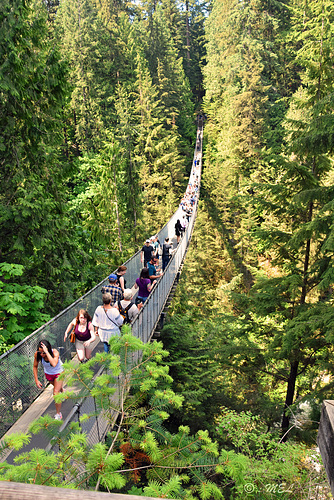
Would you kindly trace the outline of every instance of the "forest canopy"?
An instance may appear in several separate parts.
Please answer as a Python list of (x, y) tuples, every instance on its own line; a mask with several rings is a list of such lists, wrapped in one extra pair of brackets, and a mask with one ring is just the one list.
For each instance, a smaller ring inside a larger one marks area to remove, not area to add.
[[(204, 16), (198, 4), (187, 4), (185, 9), (167, 1), (158, 5), (97, 2), (89, 0), (53, 2), (45, 3), (38, 0), (5, 0), (0, 17), (1, 30), (0, 39), (0, 142), (1, 160), (0, 215), (1, 232), (0, 257), (2, 263), (23, 266), (23, 272), (12, 277), (2, 274), (1, 281), (8, 289), (8, 283), (42, 287), (45, 291), (45, 312), (53, 315), (103, 278), (142, 246), (143, 241), (166, 222), (175, 210), (186, 185), (191, 166), (189, 160), (196, 131), (196, 104), (201, 90), (200, 63), (203, 53)], [(19, 325), (10, 331), (6, 326), (16, 314), (15, 297), (2, 299), (0, 314), (4, 344), (12, 345), (30, 333)]]
[[(291, 482), (299, 465), (306, 485), (305, 446), (314, 446), (321, 401), (332, 396), (334, 322), (333, 303), (333, 152), (334, 12), (332, 0), (224, 0), (176, 2), (172, 0), (125, 2), (85, 0), (40, 1), (4, 0), (0, 18), (0, 184), (0, 348), (4, 351), (46, 320), (87, 290), (141, 247), (147, 236), (161, 227), (176, 209), (187, 182), (196, 134), (195, 118), (198, 111), (205, 112), (201, 197), (195, 231), (181, 279), (163, 334), (175, 394), (182, 394), (183, 404), (171, 410), (168, 425), (179, 437), (179, 426), (187, 425), (192, 433), (207, 431), (222, 445), (246, 457), (261, 478), (263, 464), (270, 469), (277, 483), (282, 457), (272, 443), (289, 439), (297, 449), (288, 452), (301, 459), (286, 480)], [(243, 498), (242, 458), (236, 456), (229, 472), (219, 470), (213, 482), (232, 498)], [(178, 482), (167, 491), (171, 494), (206, 498), (196, 487), (183, 490)], [(303, 487), (294, 489), (286, 498), (303, 498)], [(265, 490), (256, 489), (254, 499), (267, 498)], [(223, 474), (229, 478), (228, 486), (220, 480)], [(213, 485), (209, 494), (220, 496)]]

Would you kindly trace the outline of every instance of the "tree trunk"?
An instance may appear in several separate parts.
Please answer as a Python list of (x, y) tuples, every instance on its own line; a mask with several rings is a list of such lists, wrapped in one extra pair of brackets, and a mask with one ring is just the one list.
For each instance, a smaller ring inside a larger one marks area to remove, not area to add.
[[(304, 258), (303, 279), (302, 292), (300, 300), (301, 305), (305, 304), (307, 292), (308, 290), (308, 274), (310, 257), (311, 241), (309, 238), (306, 243), (305, 254)], [(309, 205), (307, 220), (309, 223), (312, 219), (313, 213), (313, 202), (310, 202)], [(313, 174), (315, 169), (313, 165)]]
[[(117, 189), (116, 178), (116, 171), (114, 166), (113, 167), (114, 180), (115, 196), (115, 201), (116, 213), (117, 221), (118, 233), (119, 247), (121, 254), (122, 252), (122, 247), (121, 234), (120, 221), (118, 205)], [(113, 164), (114, 165), (114, 157), (112, 160)]]
[(73, 111), (73, 117), (75, 133), (75, 146), (76, 156), (78, 157), (80, 154), (80, 149), (78, 141), (77, 130), (77, 121), (75, 109)]
[(136, 202), (136, 195), (134, 191), (134, 182), (132, 173), (133, 171), (133, 165), (131, 151), (130, 138), (131, 137), (127, 136), (128, 149), (129, 167), (130, 165), (129, 174), (129, 178), (130, 182), (129, 182), (133, 207), (134, 235), (134, 242), (137, 243), (137, 223)]
[[(294, 401), (294, 396), (298, 369), (299, 361), (295, 360), (290, 365), (290, 371), (286, 396), (282, 421), (283, 442), (287, 439), (287, 432), (289, 428), (290, 417), (287, 415), (287, 411)], [(311, 241), (309, 238), (306, 242), (303, 271), (303, 281), (301, 295), (299, 303), (301, 305), (305, 304), (307, 294), (308, 290), (308, 274), (310, 257)], [(312, 220), (313, 210), (313, 202), (310, 202), (308, 210), (307, 219), (308, 222)]]
[(282, 441), (286, 441), (287, 437), (287, 432), (289, 428), (290, 421), (290, 417), (287, 415), (289, 408), (293, 403), (298, 369), (299, 361), (295, 361), (290, 364), (290, 371), (286, 396), (282, 421), (282, 430), (283, 436)]
[(186, 0), (186, 38), (187, 54), (187, 58), (189, 62), (190, 60), (190, 38), (189, 19), (189, 4), (188, 0)]
[(64, 137), (64, 153), (67, 159), (69, 158), (69, 152), (68, 143), (67, 134), (67, 130), (66, 126), (63, 127)]

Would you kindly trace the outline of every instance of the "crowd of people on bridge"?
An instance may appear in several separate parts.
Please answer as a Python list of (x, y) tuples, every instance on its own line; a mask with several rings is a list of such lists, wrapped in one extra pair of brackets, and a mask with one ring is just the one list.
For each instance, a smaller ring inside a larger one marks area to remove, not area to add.
[[(125, 277), (127, 269), (126, 265), (121, 265), (115, 273), (111, 273), (108, 277), (108, 283), (102, 287), (102, 304), (97, 307), (92, 318), (86, 310), (80, 309), (75, 317), (68, 325), (64, 334), (64, 343), (71, 337), (71, 342), (74, 341), (78, 362), (83, 363), (92, 358), (92, 353), (99, 342), (103, 342), (104, 352), (109, 353), (109, 342), (112, 336), (120, 335), (122, 324), (131, 324), (138, 315), (157, 282), (164, 273), (173, 254), (177, 250), (177, 246), (186, 230), (198, 196), (199, 186), (200, 154), (201, 136), (199, 132), (196, 142), (196, 151), (193, 165), (187, 189), (180, 205), (183, 215), (178, 218), (175, 224), (175, 233), (176, 243), (167, 236), (161, 245), (157, 234), (146, 240), (141, 250), (140, 257), (142, 268), (139, 276), (135, 281), (132, 289), (126, 287), (126, 281)], [(53, 386), (53, 394), (55, 395), (63, 391), (63, 381), (57, 379), (63, 370), (58, 350), (53, 348), (47, 340), (42, 340), (38, 345), (34, 358), (33, 370), (36, 386), (42, 389), (42, 385), (38, 378), (38, 364), (41, 362), (46, 378)], [(56, 403), (56, 412), (55, 419), (62, 420), (61, 403)], [(132, 300), (138, 289), (138, 294), (134, 302)]]

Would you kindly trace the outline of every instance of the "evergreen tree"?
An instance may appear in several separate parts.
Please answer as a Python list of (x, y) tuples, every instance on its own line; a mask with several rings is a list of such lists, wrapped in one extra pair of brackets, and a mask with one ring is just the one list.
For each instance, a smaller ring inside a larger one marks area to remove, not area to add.
[[(285, 309), (286, 316), (290, 321), (287, 325), (282, 346), (290, 366), (285, 404), (286, 410), (293, 403), (298, 375), (302, 373), (326, 356), (331, 336), (332, 317), (330, 304), (322, 301), (321, 292), (328, 291), (328, 283), (332, 281), (331, 248), (327, 243), (330, 234), (333, 217), (331, 202), (331, 188), (326, 186), (327, 175), (332, 165), (330, 156), (333, 151), (332, 132), (334, 124), (333, 117), (333, 104), (330, 98), (332, 94), (333, 71), (330, 55), (333, 51), (332, 14), (329, 3), (323, 2), (309, 2), (304, 10), (301, 27), (299, 14), (295, 20), (294, 33), (299, 37), (301, 46), (297, 54), (297, 61), (304, 69), (301, 86), (291, 102), (287, 125), (290, 157), (281, 166), (281, 178), (271, 189), (266, 186), (266, 192), (271, 191), (273, 195), (271, 210), (279, 223), (276, 231), (261, 233), (261, 240), (267, 233), (275, 247), (278, 261), (283, 267), (284, 276), (278, 283), (281, 290), (278, 296), (282, 301), (280, 307)], [(283, 420), (283, 431), (288, 429), (289, 419), (286, 411)], [(321, 320), (317, 326), (315, 319), (321, 315)], [(278, 206), (284, 198), (284, 205)]]
[[(211, 440), (207, 432), (201, 430), (193, 437), (186, 426), (180, 427), (176, 433), (169, 432), (164, 425), (173, 406), (178, 407), (182, 404), (182, 397), (173, 393), (169, 386), (171, 381), (167, 367), (160, 363), (167, 354), (160, 343), (145, 344), (130, 334), (130, 327), (125, 327), (121, 337), (113, 337), (110, 342), (111, 354), (100, 353), (83, 366), (75, 367), (70, 363), (64, 366), (71, 386), (76, 385), (76, 397), (92, 395), (95, 399), (98, 410), (112, 425), (116, 411), (118, 423), (108, 436), (107, 444), (99, 443), (89, 450), (86, 435), (81, 433), (78, 424), (74, 424), (69, 432), (59, 432), (59, 424), (48, 416), (42, 417), (31, 425), (31, 432), (36, 433), (44, 431), (48, 437), (55, 436), (60, 452), (53, 453), (42, 450), (33, 450), (21, 456), (15, 465), (5, 464), (1, 471), (1, 479), (7, 480), (29, 481), (33, 470), (34, 484), (57, 485), (79, 488), (88, 482), (97, 490), (103, 487), (109, 490), (127, 490), (141, 479), (141, 485), (146, 495), (156, 491), (155, 495), (174, 494), (181, 498), (188, 498), (190, 493), (204, 500), (209, 494), (215, 498), (223, 498), (219, 487), (208, 477), (212, 472), (225, 470), (232, 477), (240, 481), (240, 474), (225, 467), (225, 462), (228, 456), (224, 451), (220, 455), (216, 443)], [(12, 436), (2, 444), (1, 450), (14, 446), (18, 449), (29, 441), (29, 435)], [(94, 365), (106, 368), (93, 382)], [(244, 457), (231, 455), (231, 459), (242, 466)], [(144, 357), (135, 364), (132, 357), (137, 355), (139, 349)], [(74, 393), (67, 391), (65, 398), (73, 397)], [(95, 416), (86, 415), (85, 420)], [(131, 385), (131, 395), (127, 392)], [(112, 397), (117, 390), (117, 397)]]
[(137, 136), (138, 132), (136, 130), (139, 124), (135, 112), (135, 106), (131, 92), (127, 90), (126, 86), (118, 85), (116, 95), (115, 104), (118, 121), (117, 130), (117, 135), (120, 142), (124, 168), (120, 179), (120, 188), (122, 191), (122, 198), (124, 205), (124, 219), (126, 222), (126, 230), (128, 241), (135, 245), (137, 244), (139, 237), (138, 221), (142, 212), (141, 201), (141, 196), (139, 180), (139, 168), (137, 155), (135, 153), (136, 145), (138, 140)]
[[(266, 488), (261, 490), (262, 481), (272, 480), (272, 485), (290, 490), (292, 481), (298, 472), (300, 478), (294, 499), (302, 500), (305, 486), (309, 490), (310, 477), (315, 481), (324, 478), (318, 473), (310, 474), (305, 463), (309, 459), (303, 446), (277, 444), (274, 434), (268, 435), (261, 420), (247, 413), (239, 416), (225, 409), (217, 421), (217, 434), (223, 437), (230, 449), (219, 449), (217, 442), (212, 441), (207, 431), (200, 430), (192, 436), (188, 427), (183, 425), (174, 432), (167, 430), (167, 419), (172, 408), (181, 406), (183, 397), (172, 392), (170, 385), (172, 380), (161, 360), (168, 355), (160, 343), (144, 344), (129, 333), (126, 326), (121, 337), (113, 337), (110, 342), (111, 354), (99, 353), (86, 364), (74, 367), (70, 362), (65, 365), (65, 370), (72, 386), (76, 385), (76, 394), (69, 392), (56, 397), (60, 399), (89, 395), (95, 398), (97, 409), (113, 425), (116, 414), (117, 421), (105, 442), (89, 447), (86, 434), (82, 433), (78, 423), (73, 423), (70, 430), (60, 430), (61, 423), (45, 416), (32, 423), (30, 429), (31, 434), (42, 432), (57, 443), (57, 453), (34, 449), (22, 454), (16, 459), (15, 464), (4, 463), (0, 471), (1, 479), (53, 486), (69, 487), (79, 489), (86, 485), (90, 488), (159, 497), (196, 498), (223, 498), (227, 495), (237, 500), (243, 498), (245, 486), (253, 483), (252, 498), (268, 499)], [(3, 441), (0, 452), (14, 447), (17, 451), (29, 442), (30, 434), (12, 434)], [(133, 364), (133, 355), (137, 356), (138, 350), (142, 351), (144, 358)], [(96, 417), (94, 413), (90, 415), (82, 415), (81, 419), (87, 421)], [(97, 367), (104, 368), (102, 373), (94, 378), (94, 371)]]
[(19, 281), (49, 288), (51, 280), (58, 294), (52, 296), (52, 301), (62, 300), (64, 291), (61, 283), (65, 276), (69, 277), (73, 247), (70, 241), (71, 221), (66, 218), (63, 180), (67, 178), (68, 170), (59, 161), (60, 146), (62, 142), (62, 109), (68, 92), (66, 63), (61, 62), (58, 47), (51, 43), (47, 22), (47, 13), (43, 4), (33, 11), (31, 2), (3, 2), (0, 18), (1, 29), (0, 40), (0, 86), (1, 90), (0, 123), (1, 178), (0, 185), (1, 260), (24, 265), (26, 271)]
[(329, 184), (328, 174), (332, 167), (332, 129), (333, 125), (331, 96), (332, 67), (328, 55), (332, 50), (331, 21), (327, 17), (325, 5), (320, 6), (311, 2), (301, 18), (300, 10), (294, 20), (294, 30), (289, 34), (295, 38), (293, 46), (299, 46), (295, 64), (304, 69), (300, 76), (302, 84), (291, 100), (286, 122), (285, 147), (280, 157), (276, 156), (266, 175), (256, 175), (267, 182), (252, 184), (252, 196), (246, 195), (244, 204), (254, 215), (249, 230), (251, 242), (255, 234), (257, 244), (255, 248), (264, 262), (267, 257), (266, 276), (260, 271), (255, 271), (256, 281), (247, 297), (234, 295), (234, 313), (240, 317), (233, 321), (235, 349), (230, 352), (231, 363), (238, 347), (237, 366), (239, 370), (246, 351), (252, 352), (243, 363), (244, 374), (256, 370), (258, 378), (263, 374), (272, 374), (275, 387), (283, 381), (287, 384), (285, 398), (282, 426), (285, 435), (289, 428), (289, 415), (296, 396), (314, 395), (315, 389), (325, 390), (323, 384), (315, 384), (314, 380), (320, 371), (328, 366), (331, 350), (333, 319), (331, 302), (327, 299), (331, 298), (329, 285), (332, 281), (331, 246), (329, 242), (333, 218), (332, 205), (332, 189)]
[(82, 0), (78, 1), (67, 0), (62, 2), (58, 10), (56, 20), (56, 36), (62, 40), (61, 45), (63, 56), (69, 63), (71, 70), (70, 76), (72, 91), (68, 114), (73, 133), (73, 146), (78, 156), (81, 151), (88, 151), (97, 148), (103, 134), (103, 124), (100, 107), (102, 84), (101, 80), (97, 78), (99, 66), (103, 64), (104, 49), (106, 40), (106, 35), (104, 26), (98, 15), (96, 8), (91, 0)]
[(286, 2), (262, 2), (258, 0), (244, 2), (241, 7), (239, 2), (214, 2), (206, 24), (207, 52), (208, 63), (204, 69), (206, 94), (204, 101), (204, 108), (210, 118), (204, 129), (208, 144), (206, 154), (206, 168), (204, 176), (207, 187), (220, 213), (228, 243), (245, 263), (253, 266), (257, 266), (257, 256), (251, 241), (251, 228), (257, 224), (260, 217), (259, 213), (254, 211), (250, 199), (255, 194), (249, 179), (256, 180), (274, 179), (276, 176), (274, 164), (281, 153), (285, 135), (282, 124), (286, 111), (285, 96), (291, 95), (291, 90), (296, 83), (296, 69), (298, 65), (292, 58), (292, 52), (295, 42), (291, 47), (287, 41), (287, 33), (290, 23), (290, 13)]
[[(140, 165), (140, 180), (143, 191), (144, 220), (153, 216), (155, 221), (153, 231), (165, 223), (174, 211), (185, 188), (186, 177), (184, 152), (189, 150), (189, 146), (182, 146), (187, 140), (186, 134), (183, 141), (178, 129), (175, 111), (168, 97), (170, 90), (171, 79), (166, 75), (166, 69), (159, 59), (156, 67), (152, 68), (146, 58), (149, 44), (154, 43), (146, 31), (147, 27), (145, 22), (139, 22), (136, 27), (139, 46), (137, 60), (136, 104), (138, 140), (136, 148), (136, 158)], [(179, 61), (174, 58), (175, 53), (172, 48), (171, 64), (176, 65), (182, 71)], [(152, 22), (155, 23), (155, 19), (158, 14), (154, 13)], [(165, 199), (165, 206), (161, 204)]]
[[(189, 83), (184, 71), (182, 59), (178, 53), (171, 32), (168, 27), (170, 24), (168, 17), (165, 17), (169, 14), (159, 4), (147, 23), (143, 23), (148, 31), (146, 39), (143, 44), (153, 83), (157, 86), (166, 117), (166, 128), (171, 128), (177, 124), (177, 131), (186, 142), (193, 141), (195, 130), (194, 125), (193, 106), (191, 102), (191, 93)], [(188, 154), (191, 150), (188, 143)], [(179, 113), (182, 108), (183, 113)]]
[(192, 92), (198, 103), (200, 104), (204, 94), (202, 69), (204, 68), (206, 54), (205, 47), (205, 32), (204, 27), (205, 19), (209, 12), (209, 3), (205, 1), (192, 1), (187, 0), (183, 3), (182, 16), (182, 39), (183, 45), (179, 52), (183, 59), (184, 71), (189, 81)]

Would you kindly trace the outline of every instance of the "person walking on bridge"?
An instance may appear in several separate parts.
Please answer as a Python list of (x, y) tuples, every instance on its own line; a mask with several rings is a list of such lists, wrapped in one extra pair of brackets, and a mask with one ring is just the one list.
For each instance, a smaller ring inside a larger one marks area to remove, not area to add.
[(136, 302), (137, 304), (137, 300), (142, 303), (144, 304), (148, 297), (150, 293), (152, 288), (151, 284), (151, 280), (149, 278), (149, 269), (144, 267), (142, 270), (139, 278), (137, 278), (134, 287), (135, 289), (139, 289), (138, 293), (138, 297), (137, 297)]
[(162, 255), (162, 271), (165, 271), (166, 268), (170, 259), (173, 246), (170, 242), (169, 244), (169, 239), (167, 236), (163, 244)]
[(157, 268), (159, 262), (160, 261), (153, 256), (152, 255), (150, 262), (148, 262), (147, 266), (149, 273), (149, 277), (151, 281), (152, 284), (161, 277), (162, 273), (161, 269)]
[(182, 232), (182, 227), (181, 223), (179, 219), (177, 219), (177, 222), (175, 224), (175, 234), (177, 238), (177, 243), (179, 243)]
[(75, 340), (75, 346), (78, 358), (78, 360), (82, 363), (91, 358), (92, 351), (96, 345), (96, 336), (94, 332), (94, 328), (91, 322), (92, 318), (86, 310), (80, 309), (77, 315), (69, 324), (66, 329), (64, 336), (64, 342), (66, 341), (69, 331), (74, 328)]
[[(40, 390), (43, 386), (38, 377), (38, 363), (41, 362), (43, 367), (46, 379), (53, 385), (53, 395), (63, 392), (63, 381), (58, 380), (59, 375), (64, 371), (58, 350), (52, 348), (50, 342), (46, 340), (42, 340), (38, 343), (37, 350), (34, 355), (33, 372), (36, 385)], [(54, 418), (57, 420), (62, 420), (61, 407), (61, 403), (55, 403), (56, 411), (57, 412)]]
[(131, 324), (138, 315), (140, 310), (143, 305), (142, 303), (137, 305), (132, 302), (133, 294), (132, 289), (125, 289), (124, 294), (124, 298), (116, 304), (114, 304), (114, 307), (117, 307), (120, 313), (123, 318), (123, 324)]
[(122, 289), (117, 285), (117, 275), (112, 273), (113, 274), (110, 274), (108, 278), (110, 283), (102, 287), (101, 292), (102, 290), (102, 294), (107, 294), (108, 292), (111, 296), (111, 300), (113, 304), (114, 303), (122, 299), (123, 295)]
[(147, 266), (147, 262), (149, 262), (154, 251), (154, 249), (149, 239), (147, 239), (144, 246), (142, 247), (141, 252), (141, 262), (144, 266), (145, 267)]
[(102, 297), (103, 305), (97, 307), (94, 314), (92, 322), (95, 329), (95, 333), (99, 335), (100, 340), (104, 343), (104, 352), (109, 353), (109, 342), (111, 337), (116, 335), (120, 335), (120, 327), (123, 323), (123, 319), (120, 314), (117, 308), (112, 307), (111, 303), (112, 299), (110, 293), (105, 293)]
[(156, 235), (151, 238), (151, 244), (153, 247), (153, 253), (156, 258), (159, 258), (160, 244), (160, 242), (157, 235)]
[(125, 288), (126, 288), (126, 281), (124, 277), (125, 273), (126, 275), (127, 267), (124, 265), (120, 265), (122, 266), (119, 266), (116, 273), (117, 279), (115, 284), (121, 288), (122, 292), (122, 296), (123, 296)]

